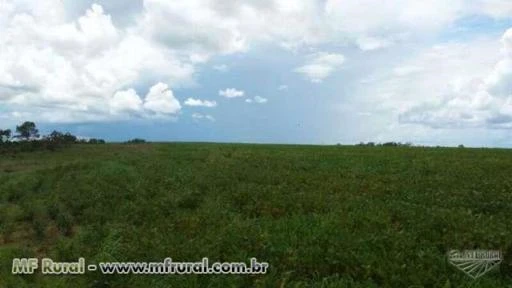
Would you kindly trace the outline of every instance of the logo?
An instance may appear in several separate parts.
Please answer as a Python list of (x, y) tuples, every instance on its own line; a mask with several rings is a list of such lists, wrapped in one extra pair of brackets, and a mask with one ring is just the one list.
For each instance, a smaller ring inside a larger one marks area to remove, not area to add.
[(449, 262), (474, 280), (484, 275), (496, 267), (501, 263), (503, 259), (501, 251), (495, 250), (466, 250), (462, 251), (456, 250), (452, 250), (448, 252), (448, 258)]

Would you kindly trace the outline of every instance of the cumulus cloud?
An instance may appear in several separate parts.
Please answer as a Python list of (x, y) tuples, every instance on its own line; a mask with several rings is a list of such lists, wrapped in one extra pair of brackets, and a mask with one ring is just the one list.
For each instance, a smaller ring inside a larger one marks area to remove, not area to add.
[(195, 113), (191, 115), (194, 120), (207, 120), (213, 122), (215, 121), (215, 118), (212, 116), (208, 114)]
[(260, 96), (256, 96), (253, 98), (249, 98), (245, 100), (245, 102), (250, 103), (264, 104), (268, 102), (268, 99)]
[(495, 66), (492, 72), (486, 77), (484, 81), (485, 89), (490, 93), (499, 97), (505, 97), (512, 96), (512, 28), (505, 32), (501, 39), (502, 46), (502, 51), (503, 57)]
[(268, 101), (268, 99), (266, 98), (264, 98), (260, 96), (255, 96), (254, 99), (255, 102), (261, 104), (267, 103)]
[(117, 91), (110, 100), (110, 105), (111, 111), (115, 114), (121, 112), (137, 112), (141, 110), (143, 102), (134, 89), (129, 89), (127, 90)]
[(126, 113), (134, 115), (141, 113), (166, 113), (175, 111), (175, 103), (165, 106), (163, 112), (154, 106), (154, 94), (143, 110), (140, 97), (130, 87), (164, 78), (168, 84), (181, 85), (190, 82), (194, 72), (194, 66), (175, 52), (152, 42), (128, 30), (116, 28), (110, 16), (100, 5), (94, 4), (81, 16), (74, 21), (69, 21), (61, 1), (49, 1), (31, 3), (4, 1), (0, 7), (0, 29), (2, 33), (0, 40), (0, 99), (4, 107), (15, 107), (21, 113), (32, 115), (32, 119), (39, 121), (60, 122), (106, 121), (113, 119), (125, 118)]
[[(144, 35), (148, 35), (162, 44), (182, 50), (187, 50), (197, 54), (202, 54), (207, 56), (211, 53), (231, 53), (245, 50), (247, 45), (245, 37), (238, 28), (237, 21), (230, 19), (229, 15), (223, 15), (216, 10), (211, 3), (195, 0), (172, 2), (161, 0), (144, 0), (144, 7), (145, 12), (142, 16), (139, 28)], [(169, 19), (173, 19), (172, 25), (169, 25)]]
[(339, 0), (327, 0), (325, 5), (326, 17), (333, 29), (339, 33), (343, 33), (349, 37), (356, 39), (362, 37), (372, 37), (385, 36), (379, 40), (368, 38), (362, 46), (368, 48), (380, 46), (384, 39), (396, 37), (400, 34), (412, 34), (413, 31), (420, 31), (423, 33), (438, 30), (449, 25), (459, 18), (468, 13), (466, 4), (470, 1), (456, 0), (448, 2), (443, 0), (421, 1), (397, 0), (384, 1), (372, 0), (351, 1)]
[(460, 74), (452, 76), (449, 89), (442, 94), (418, 105), (414, 105), (401, 113), (399, 118), (401, 122), (420, 124), (438, 128), (477, 127), (504, 128), (512, 128), (512, 29), (508, 29), (501, 38), (502, 50), (501, 57), (494, 66), (482, 67), (480, 75), (468, 78)]
[(201, 99), (189, 98), (184, 102), (185, 105), (190, 106), (210, 107), (216, 107), (217, 105), (216, 101), (200, 100)]
[[(94, 4), (83, 9), (85, 1), (63, 1), (59, 0), (29, 1), (0, 0), (0, 101), (5, 115), (15, 111), (22, 115), (34, 115), (34, 120), (67, 122), (117, 119), (121, 114), (138, 115), (142, 113), (172, 113), (179, 110), (177, 103), (154, 99), (147, 103), (129, 87), (145, 87), (161, 81), (174, 89), (194, 83), (194, 76), (199, 68), (215, 56), (246, 52), (265, 43), (303, 53), (303, 48), (353, 46), (369, 51), (389, 47), (415, 37), (424, 37), (448, 27), (467, 16), (482, 15), (500, 19), (512, 16), (510, 0), (440, 0), (426, 1), (394, 0), (387, 1), (371, 0), (352, 1), (332, 0), (284, 0), (240, 1), (194, 0), (181, 1), (147, 0), (127, 4), (121, 1), (101, 1), (105, 6)], [(338, 69), (346, 59), (340, 54), (320, 53), (310, 56), (306, 64), (294, 70), (314, 82), (321, 82)], [(508, 90), (506, 58), (485, 80), (486, 91), (495, 96)], [(224, 89), (225, 97), (242, 97), (243, 91)], [(125, 10), (130, 12), (131, 21), (118, 21)], [(228, 67), (220, 65), (213, 68), (223, 72)], [(160, 101), (165, 104), (161, 110), (154, 105)], [(167, 92), (160, 91), (161, 97), (170, 99)], [(407, 78), (407, 71), (402, 71), (402, 77)]]
[(175, 114), (181, 110), (181, 106), (178, 100), (174, 96), (173, 92), (169, 88), (167, 84), (162, 83), (158, 83), (151, 87), (148, 93), (145, 98), (143, 106), (148, 110), (158, 114)]
[(294, 71), (302, 74), (308, 78), (311, 82), (318, 83), (322, 82), (326, 78), (330, 76), (335, 71), (340, 68), (345, 61), (345, 57), (341, 54), (321, 52), (309, 56), (308, 62), (304, 65), (295, 69)]
[(302, 1), (288, 0), (239, 1), (191, 0), (176, 3), (163, 0), (143, 0), (144, 12), (140, 18), (138, 28), (141, 34), (146, 35), (163, 44), (184, 51), (188, 51), (208, 57), (217, 53), (224, 54), (246, 51), (257, 42), (269, 42), (294, 51), (301, 47), (329, 43), (344, 43), (348, 40), (353, 42), (363, 49), (372, 50), (386, 47), (403, 38), (415, 37), (419, 33), (432, 33), (451, 25), (463, 17), (480, 14), (498, 18), (512, 15), (510, 5), (507, 0), (454, 0), (449, 2), (442, 0), (423, 1), (419, 0), (391, 0), (387, 1), (371, 0), (352, 1), (342, 0), (306, 0)]
[(219, 95), (228, 98), (232, 98), (243, 97), (245, 94), (246, 93), (242, 90), (238, 90), (235, 88), (228, 88), (224, 90), (219, 90)]

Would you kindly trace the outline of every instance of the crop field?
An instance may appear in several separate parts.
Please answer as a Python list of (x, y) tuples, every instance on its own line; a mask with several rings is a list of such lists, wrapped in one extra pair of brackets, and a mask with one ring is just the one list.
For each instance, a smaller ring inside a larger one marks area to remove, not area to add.
[[(339, 287), (512, 287), (512, 150), (498, 149), (273, 145), (231, 144), (163, 143), (159, 144), (136, 144), (75, 145), (61, 150), (3, 155), (0, 159), (0, 287)], [(47, 257), (61, 261), (76, 261), (81, 256), (88, 262), (113, 261), (141, 261), (156, 262), (170, 256), (174, 261), (200, 261), (204, 256), (213, 261), (245, 262), (252, 257), (270, 264), (268, 273), (259, 275), (104, 275), (99, 272), (88, 272), (83, 275), (67, 276), (43, 275), (11, 275), (12, 258)], [(490, 249), (503, 251), (505, 259), (499, 268), (474, 281), (449, 263), (445, 254), (451, 249)]]

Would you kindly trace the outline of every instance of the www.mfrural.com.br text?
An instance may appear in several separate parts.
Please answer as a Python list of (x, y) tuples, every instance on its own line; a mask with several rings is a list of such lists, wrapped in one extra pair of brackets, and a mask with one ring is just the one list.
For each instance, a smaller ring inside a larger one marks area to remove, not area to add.
[(48, 275), (69, 275), (84, 274), (90, 272), (99, 272), (103, 274), (145, 274), (150, 275), (175, 274), (179, 275), (190, 274), (266, 274), (270, 265), (266, 262), (258, 262), (256, 258), (250, 258), (248, 263), (244, 262), (212, 262), (212, 264), (206, 256), (197, 262), (175, 262), (169, 257), (160, 262), (103, 262), (86, 264), (85, 258), (80, 258), (75, 262), (58, 262), (48, 258), (14, 258), (12, 264), (12, 273), (21, 275), (26, 274), (33, 274), (39, 271), (43, 274)]

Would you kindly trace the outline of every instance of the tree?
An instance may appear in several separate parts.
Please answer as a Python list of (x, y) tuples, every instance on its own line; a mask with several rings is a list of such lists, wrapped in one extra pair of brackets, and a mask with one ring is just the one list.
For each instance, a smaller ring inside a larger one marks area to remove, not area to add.
[(87, 143), (90, 144), (105, 144), (105, 140), (101, 139), (92, 138), (90, 139), (89, 139)]
[(126, 142), (126, 143), (131, 144), (139, 144), (146, 143), (146, 140), (139, 138), (135, 138), (133, 139), (132, 139)]
[(11, 137), (11, 130), (9, 129), (5, 130), (1, 130), (0, 128), (0, 143), (2, 143), (8, 141)]
[(16, 127), (16, 132), (20, 135), (17, 135), (17, 137), (22, 138), (26, 140), (39, 137), (39, 132), (34, 122), (27, 121), (22, 124), (21, 125)]
[(52, 133), (47, 136), (45, 136), (45, 139), (58, 144), (69, 144), (76, 143), (77, 141), (77, 137), (68, 132), (64, 133), (57, 131), (53, 131)]
[(55, 130), (47, 136), (47, 138), (53, 141), (59, 140), (63, 138), (64, 134), (58, 131), (55, 131)]

